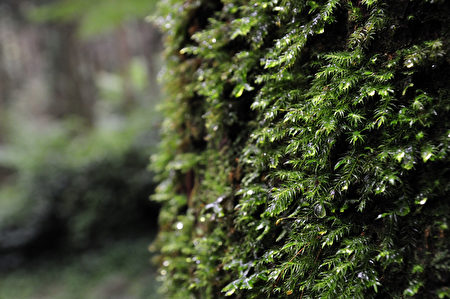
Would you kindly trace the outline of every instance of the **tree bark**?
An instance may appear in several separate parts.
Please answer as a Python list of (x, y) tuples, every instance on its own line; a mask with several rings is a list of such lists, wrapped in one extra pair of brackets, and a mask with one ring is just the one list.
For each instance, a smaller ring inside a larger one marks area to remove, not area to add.
[(48, 28), (48, 34), (47, 41), (48, 45), (49, 77), (52, 98), (49, 109), (50, 114), (59, 119), (71, 116), (77, 116), (81, 118), (88, 124), (92, 124), (94, 119), (94, 102), (96, 94), (96, 89), (92, 71), (87, 59), (83, 55), (88, 52), (83, 51), (83, 47), (76, 35), (76, 25), (72, 23), (70, 24), (64, 24), (50, 25)]

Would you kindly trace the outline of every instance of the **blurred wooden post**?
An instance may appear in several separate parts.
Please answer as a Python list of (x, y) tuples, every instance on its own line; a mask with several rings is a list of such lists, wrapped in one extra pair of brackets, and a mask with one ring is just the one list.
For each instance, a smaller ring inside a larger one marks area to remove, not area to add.
[(3, 143), (4, 136), (4, 127), (3, 118), (5, 114), (6, 107), (9, 97), (9, 93), (10, 89), (9, 84), (10, 79), (6, 69), (6, 66), (4, 61), (3, 44), (6, 41), (3, 39), (3, 35), (0, 27), (0, 144)]
[(94, 120), (94, 108), (96, 93), (96, 88), (94, 80), (93, 73), (86, 57), (83, 57), (86, 52), (82, 49), (81, 41), (77, 38), (76, 31), (76, 25), (72, 23), (65, 24), (53, 24), (47, 26), (47, 34), (49, 70), (49, 79), (51, 87), (52, 100), (48, 111), (54, 116), (61, 119), (70, 116), (78, 116), (85, 120), (88, 125), (92, 124)]

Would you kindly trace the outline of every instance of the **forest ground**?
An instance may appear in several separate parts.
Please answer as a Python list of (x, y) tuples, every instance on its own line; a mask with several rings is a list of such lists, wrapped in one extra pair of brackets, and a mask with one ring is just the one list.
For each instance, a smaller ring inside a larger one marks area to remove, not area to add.
[(61, 259), (55, 258), (41, 259), (37, 262), (29, 264), (25, 267), (6, 273), (0, 273), (0, 299), (12, 298), (29, 299), (41, 299), (45, 298), (60, 299), (82, 298), (89, 299), (117, 299), (121, 298), (134, 299), (143, 298), (154, 299), (163, 297), (157, 291), (159, 285), (156, 279), (156, 269), (150, 261), (152, 256), (147, 249), (154, 237), (154, 234), (148, 237), (136, 239), (115, 241), (102, 248), (89, 251), (76, 256), (72, 256)]

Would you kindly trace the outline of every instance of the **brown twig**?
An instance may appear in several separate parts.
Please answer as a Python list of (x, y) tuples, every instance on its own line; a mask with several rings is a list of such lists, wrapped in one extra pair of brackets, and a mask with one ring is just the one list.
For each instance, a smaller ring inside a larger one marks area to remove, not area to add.
[[(277, 278), (275, 283), (274, 284), (272, 288), (272, 292), (273, 290), (273, 289), (278, 283), (280, 279), (282, 274), (283, 274), (286, 269), (288, 265), (285, 265), (285, 266), (280, 273)], [(288, 262), (289, 263), (303, 251), (307, 245), (306, 245), (299, 250), (297, 252)]]

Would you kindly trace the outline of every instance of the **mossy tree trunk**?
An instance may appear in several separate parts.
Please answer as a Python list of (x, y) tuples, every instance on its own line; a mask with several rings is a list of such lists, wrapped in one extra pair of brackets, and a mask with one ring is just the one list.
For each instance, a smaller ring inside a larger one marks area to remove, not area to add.
[(160, 185), (154, 198), (164, 204), (160, 217), (161, 230), (156, 245), (161, 251), (160, 259), (164, 290), (173, 298), (212, 298), (227, 295), (239, 298), (384, 298), (410, 296), (429, 298), (450, 296), (449, 281), (448, 203), (449, 101), (450, 62), (448, 57), (450, 5), (444, 1), (341, 1), (337, 0), (321, 1), (186, 1), (168, 0), (161, 6), (159, 23), (167, 32), (166, 49), (167, 69), (165, 80), (169, 96), (165, 108), (166, 117), (160, 153), (153, 158), (153, 166), (159, 173)]

